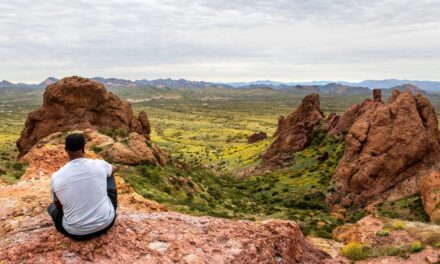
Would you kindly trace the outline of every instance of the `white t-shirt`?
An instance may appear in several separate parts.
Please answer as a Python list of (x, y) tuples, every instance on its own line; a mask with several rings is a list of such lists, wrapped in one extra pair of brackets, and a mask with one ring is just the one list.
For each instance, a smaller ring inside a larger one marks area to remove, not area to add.
[(54, 200), (59, 200), (63, 207), (64, 216), (62, 224), (67, 232), (74, 235), (87, 235), (101, 230), (107, 227), (113, 220), (115, 216), (115, 211), (110, 199), (107, 195), (107, 177), (110, 177), (112, 173), (112, 166), (104, 160), (98, 160), (82, 158), (75, 159), (67, 163), (60, 169), (54, 173), (51, 179), (51, 191)]

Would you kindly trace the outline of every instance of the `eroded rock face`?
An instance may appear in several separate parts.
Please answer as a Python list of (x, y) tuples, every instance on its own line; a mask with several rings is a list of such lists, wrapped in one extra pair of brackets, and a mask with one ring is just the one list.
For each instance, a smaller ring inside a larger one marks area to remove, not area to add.
[(303, 98), (302, 102), (296, 110), (286, 118), (280, 117), (277, 130), (274, 136), (276, 137), (275, 141), (270, 145), (263, 157), (263, 166), (267, 167), (284, 165), (283, 163), (290, 160), (293, 153), (303, 149), (310, 143), (315, 126), (325, 117), (320, 109), (319, 94), (310, 94)]
[(330, 135), (334, 135), (348, 131), (359, 117), (368, 111), (372, 111), (382, 105), (381, 93), (381, 89), (374, 89), (373, 94), (374, 100), (369, 99), (365, 100), (362, 104), (356, 105), (351, 106), (339, 119), (338, 117), (337, 123), (332, 125), (328, 130)]
[(440, 148), (439, 143), (439, 133), (436, 114), (434, 109), (426, 97), (419, 94), (414, 96), (408, 92), (394, 91), (387, 104), (368, 100), (361, 105), (359, 109), (369, 105), (364, 111), (358, 111), (345, 139), (345, 152), (332, 178), (338, 187), (334, 195), (329, 197), (330, 203), (341, 203), (345, 206), (362, 205), (373, 200), (385, 198), (391, 200), (398, 199), (418, 192), (420, 187), (420, 180), (432, 170), (438, 169)]
[(267, 138), (267, 134), (265, 132), (261, 132), (261, 131), (257, 133), (255, 133), (253, 134), (248, 137), (248, 144), (252, 144), (265, 139)]
[(85, 78), (77, 77), (68, 77), (48, 86), (44, 94), (43, 105), (38, 109), (31, 112), (28, 116), (25, 126), (17, 143), (21, 157), (29, 151), (31, 147), (41, 139), (53, 133), (78, 129), (95, 128), (93, 129), (103, 128), (122, 129), (128, 132), (136, 132), (148, 138), (151, 128), (147, 117), (145, 113), (141, 112), (139, 117), (135, 117), (129, 103), (120, 99), (115, 95), (107, 91), (103, 85)]
[(421, 184), (420, 190), (425, 211), (429, 216), (432, 223), (440, 224), (440, 172), (434, 171), (429, 174), (422, 179)]
[(340, 116), (339, 116), (335, 113), (330, 113), (326, 119), (326, 126), (325, 128), (328, 132), (332, 130), (337, 124), (339, 122)]

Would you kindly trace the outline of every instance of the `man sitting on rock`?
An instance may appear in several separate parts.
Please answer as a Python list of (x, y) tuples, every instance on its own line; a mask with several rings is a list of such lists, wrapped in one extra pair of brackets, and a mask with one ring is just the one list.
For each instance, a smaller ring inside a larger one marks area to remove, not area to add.
[(115, 167), (103, 160), (88, 159), (84, 158), (86, 141), (84, 135), (79, 133), (74, 133), (66, 137), (65, 144), (65, 149), (68, 153), (69, 161), (63, 167), (53, 174), (51, 181), (51, 190), (53, 201), (48, 208), (48, 212), (52, 219), (57, 230), (66, 236), (76, 240), (83, 240), (103, 234), (112, 227), (116, 219), (117, 197), (117, 193), (115, 179), (113, 175), (116, 171)]

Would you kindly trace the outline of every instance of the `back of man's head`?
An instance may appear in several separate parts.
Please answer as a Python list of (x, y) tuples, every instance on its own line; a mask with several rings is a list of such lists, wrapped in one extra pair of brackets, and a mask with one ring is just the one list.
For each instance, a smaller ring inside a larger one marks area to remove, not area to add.
[(70, 152), (75, 152), (80, 150), (84, 150), (84, 145), (85, 147), (86, 141), (84, 135), (81, 133), (74, 133), (67, 136), (65, 142), (65, 149)]

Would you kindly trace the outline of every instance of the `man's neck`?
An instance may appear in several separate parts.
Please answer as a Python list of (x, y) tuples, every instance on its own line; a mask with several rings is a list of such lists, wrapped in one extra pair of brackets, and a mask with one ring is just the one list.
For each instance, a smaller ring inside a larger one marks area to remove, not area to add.
[(82, 153), (75, 152), (73, 153), (68, 153), (69, 162), (70, 161), (74, 161), (72, 160), (84, 158), (84, 154), (81, 152)]
[(73, 161), (74, 160), (84, 158), (84, 156), (76, 156), (74, 157), (69, 157), (69, 161)]

